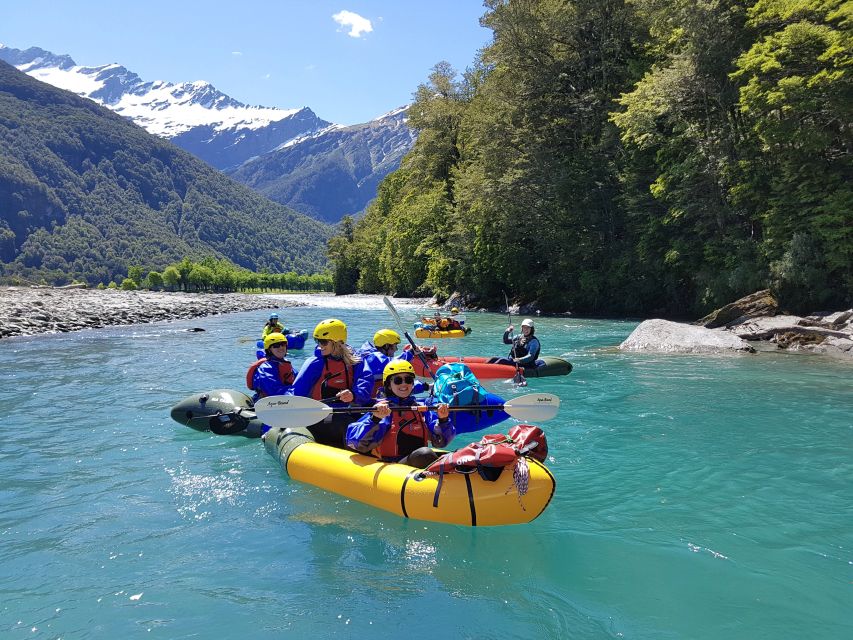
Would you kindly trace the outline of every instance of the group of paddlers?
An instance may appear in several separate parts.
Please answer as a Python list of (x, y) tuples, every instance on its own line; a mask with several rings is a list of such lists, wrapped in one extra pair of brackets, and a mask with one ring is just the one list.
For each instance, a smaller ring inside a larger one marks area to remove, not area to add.
[[(346, 413), (332, 413), (323, 421), (307, 427), (317, 442), (371, 454), (384, 460), (405, 462), (413, 466), (425, 467), (438, 457), (429, 446), (446, 447), (456, 434), (447, 403), (430, 406), (415, 398), (415, 394), (430, 390), (429, 385), (418, 381), (412, 364), (413, 352), (409, 346), (396, 356), (402, 338), (395, 330), (384, 328), (379, 330), (356, 351), (347, 342), (347, 325), (335, 317), (319, 322), (313, 330), (316, 350), (296, 372), (288, 358), (288, 345), (286, 331), (277, 314), (272, 314), (263, 331), (263, 356), (250, 366), (246, 376), (247, 386), (255, 392), (254, 400), (265, 396), (290, 395), (309, 397), (333, 407), (365, 407), (365, 413), (354, 422)], [(504, 343), (512, 345), (510, 357), (495, 360), (520, 367), (534, 366), (540, 350), (532, 319), (522, 321), (521, 335), (513, 336), (513, 325), (508, 326), (503, 338)]]
[(453, 438), (456, 430), (449, 420), (449, 405), (443, 404), (428, 408), (413, 395), (429, 388), (417, 380), (411, 363), (412, 351), (406, 350), (394, 357), (400, 343), (400, 334), (390, 329), (381, 329), (357, 351), (347, 344), (347, 325), (339, 319), (331, 318), (317, 323), (312, 334), (318, 348), (296, 372), (287, 357), (287, 335), (280, 332), (267, 332), (263, 340), (265, 355), (252, 365), (247, 373), (247, 384), (255, 393), (255, 398), (274, 395), (294, 395), (312, 398), (333, 407), (369, 407), (361, 418), (353, 422), (345, 413), (330, 414), (325, 421), (307, 427), (315, 440), (320, 443), (372, 454), (384, 460), (405, 462), (423, 468), (438, 457), (429, 446), (445, 447)]

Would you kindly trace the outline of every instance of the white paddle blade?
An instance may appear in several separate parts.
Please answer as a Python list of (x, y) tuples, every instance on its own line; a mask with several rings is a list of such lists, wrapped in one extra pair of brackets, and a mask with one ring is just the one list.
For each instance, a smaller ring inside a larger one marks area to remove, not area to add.
[(538, 393), (521, 396), (504, 403), (504, 410), (515, 419), (533, 422), (550, 420), (557, 416), (560, 405), (560, 400), (558, 396), (546, 393)]
[(396, 323), (401, 330), (404, 331), (402, 321), (396, 309), (391, 301), (387, 296), (383, 296), (383, 301), (386, 306), (392, 315)]
[(257, 415), (264, 423), (273, 427), (287, 428), (304, 427), (320, 422), (333, 413), (333, 408), (313, 399), (300, 396), (287, 396), (280, 395), (266, 397), (257, 401), (254, 406)]

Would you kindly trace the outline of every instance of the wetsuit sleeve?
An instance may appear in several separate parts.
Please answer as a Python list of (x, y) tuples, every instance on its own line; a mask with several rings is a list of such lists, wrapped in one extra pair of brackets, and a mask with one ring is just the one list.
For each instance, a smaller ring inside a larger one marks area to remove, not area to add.
[(508, 330), (504, 332), (503, 339), (503, 343), (506, 344), (513, 344), (513, 338), (509, 336), (511, 336), (511, 332)]
[(533, 337), (528, 343), (528, 354), (521, 358), (518, 363), (520, 366), (531, 367), (535, 366), (535, 362), (538, 357), (540, 349), (540, 344), (537, 338)]
[(366, 453), (376, 448), (389, 429), (391, 422), (390, 416), (379, 421), (373, 420), (373, 412), (367, 412), (357, 421), (349, 424), (346, 431), (346, 446), (351, 449), (362, 453)]
[(313, 386), (320, 377), (322, 373), (323, 364), (322, 359), (313, 357), (306, 360), (301, 367), (290, 389), (285, 395), (295, 395), (299, 396), (310, 397)]
[(253, 389), (263, 395), (269, 396), (276, 395), (286, 395), (292, 386), (283, 383), (280, 379), (278, 373), (278, 363), (265, 362), (259, 366), (255, 372), (253, 379)]
[(368, 368), (364, 366), (364, 360), (353, 366), (354, 389), (352, 389), (354, 396), (353, 403), (357, 405), (366, 405), (371, 404), (372, 394), (374, 383), (372, 372)]

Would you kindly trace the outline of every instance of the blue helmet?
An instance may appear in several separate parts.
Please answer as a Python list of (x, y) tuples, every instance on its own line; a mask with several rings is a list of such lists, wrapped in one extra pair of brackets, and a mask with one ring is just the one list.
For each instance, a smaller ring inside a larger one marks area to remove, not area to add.
[(278, 320), (279, 318), (278, 314), (277, 313), (273, 313), (269, 316), (269, 320)]

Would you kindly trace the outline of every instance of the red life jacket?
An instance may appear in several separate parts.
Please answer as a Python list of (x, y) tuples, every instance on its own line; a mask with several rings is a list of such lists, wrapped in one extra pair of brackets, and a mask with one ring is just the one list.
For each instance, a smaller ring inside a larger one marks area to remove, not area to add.
[[(295, 377), (292, 365), (289, 361), (278, 362), (278, 375), (282, 383), (289, 385), (293, 383)], [(246, 374), (246, 385), (248, 389), (255, 391), (262, 397), (265, 395), (259, 390), (254, 390), (254, 376), (259, 366), (268, 361), (268, 358), (264, 357), (258, 360), (249, 367)]]
[(335, 397), (338, 392), (347, 389), (352, 390), (352, 367), (347, 365), (343, 360), (328, 357), (324, 357), (324, 364), (323, 373), (312, 388), (310, 397), (319, 401)]
[[(428, 446), (430, 441), (429, 432), (423, 414), (416, 411), (393, 411), (391, 415), (391, 426), (379, 444), (374, 450), (374, 454), (383, 459), (394, 459), (402, 457), (422, 446)], [(400, 444), (405, 444), (402, 449)]]

